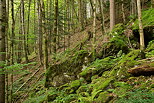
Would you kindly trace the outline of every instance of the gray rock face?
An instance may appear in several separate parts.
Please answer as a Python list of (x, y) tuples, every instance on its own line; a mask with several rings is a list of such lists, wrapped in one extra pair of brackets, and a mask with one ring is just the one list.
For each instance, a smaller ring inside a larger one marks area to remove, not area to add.
[(53, 79), (52, 84), (53, 86), (58, 87), (65, 84), (71, 82), (69, 81), (75, 80), (75, 77), (73, 76), (68, 75), (65, 73), (63, 73), (63, 74), (55, 76)]

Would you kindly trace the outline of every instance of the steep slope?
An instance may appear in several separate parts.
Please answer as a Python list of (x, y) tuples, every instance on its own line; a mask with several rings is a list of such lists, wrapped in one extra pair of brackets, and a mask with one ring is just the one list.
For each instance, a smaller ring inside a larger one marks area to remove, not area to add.
[[(146, 63), (146, 69), (153, 68), (154, 64), (153, 65), (154, 58), (153, 60), (154, 54), (154, 45), (153, 41), (149, 42), (147, 47), (145, 51), (135, 50), (138, 46), (137, 40), (135, 41), (134, 37), (124, 35), (126, 30), (128, 29), (128, 25), (124, 25), (120, 24), (116, 25), (113, 31), (104, 39), (101, 33), (100, 27), (100, 23), (98, 20), (97, 33), (97, 58), (93, 61), (91, 58), (91, 42), (87, 40), (88, 35), (88, 31), (92, 31), (92, 25), (88, 25), (85, 30), (74, 34), (71, 38), (71, 49), (62, 53), (56, 54), (55, 64), (51, 64), (46, 74), (47, 78), (42, 80), (37, 85), (33, 87), (29, 93), (29, 96), (25, 103), (40, 103), (44, 102), (53, 103), (110, 103), (122, 103), (126, 102), (135, 103), (139, 102), (144, 103), (153, 103), (154, 99), (154, 76), (150, 74), (147, 75), (141, 74), (135, 77), (128, 72), (133, 71), (134, 67), (137, 68), (145, 67)], [(43, 87), (45, 81), (48, 88), (48, 89)], [(152, 31), (152, 35), (154, 34)]]

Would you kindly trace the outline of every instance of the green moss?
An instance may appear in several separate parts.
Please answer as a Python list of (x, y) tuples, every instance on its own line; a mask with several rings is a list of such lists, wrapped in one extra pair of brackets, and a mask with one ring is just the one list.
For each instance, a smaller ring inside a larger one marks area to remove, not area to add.
[(110, 71), (105, 71), (102, 75), (102, 77), (106, 77), (105, 78), (109, 77)]
[(123, 78), (124, 77), (128, 77), (129, 75), (127, 72), (128, 69), (132, 67), (134, 67), (134, 65), (136, 65), (141, 64), (135, 60), (138, 60), (144, 58), (144, 53), (142, 51), (138, 50), (134, 50), (132, 51), (123, 57), (122, 58), (112, 70), (110, 74), (110, 76), (114, 76), (112, 75), (118, 76)]
[(114, 87), (118, 87), (129, 88), (131, 86), (125, 82), (115, 82), (113, 83)]
[(91, 77), (91, 79), (92, 81), (98, 78), (100, 76), (97, 75), (95, 75)]
[(115, 78), (113, 77), (109, 77), (111, 78), (105, 78), (107, 79), (103, 78), (94, 84), (93, 89), (93, 91), (98, 90), (102, 90), (106, 88)]
[(83, 85), (79, 87), (77, 91), (76, 89), (76, 93), (79, 94), (83, 92), (86, 92), (91, 93), (89, 92), (90, 90), (88, 85)]
[(151, 67), (154, 67), (154, 62), (152, 62), (148, 65)]
[(90, 75), (90, 76), (97, 75), (95, 74), (99, 75), (106, 71), (107, 70), (111, 69), (113, 66), (118, 60), (119, 59), (116, 59), (111, 56), (109, 57), (107, 57), (103, 59), (98, 60), (100, 59), (97, 59), (88, 67), (80, 73), (80, 76), (86, 77)]
[(106, 103), (109, 99), (111, 95), (106, 91), (105, 92), (101, 92), (96, 100), (96, 103)]
[(76, 81), (72, 81), (70, 85), (71, 88), (78, 87), (82, 84), (81, 83), (80, 80), (74, 80)]
[(46, 78), (45, 87), (49, 87), (53, 85), (52, 84), (54, 77), (60, 75), (64, 75), (64, 73), (68, 74), (70, 76), (78, 75), (80, 72), (82, 68), (82, 65), (85, 64), (85, 65), (89, 63), (89, 61), (85, 62), (85, 57), (87, 57), (88, 59), (89, 54), (88, 52), (84, 50), (79, 50), (81, 51), (77, 51), (66, 59), (65, 61), (61, 61), (60, 63), (60, 61), (56, 64), (49, 67), (46, 73)]
[(146, 55), (147, 58), (152, 57), (154, 57), (154, 40), (153, 40), (151, 41), (150, 41), (145, 51), (147, 52)]
[[(154, 18), (153, 20), (154, 14), (154, 9), (153, 8), (151, 9), (147, 9), (149, 10), (142, 11), (142, 20), (143, 28), (150, 26), (153, 26), (154, 24)], [(132, 25), (133, 29), (138, 29), (139, 27), (138, 22), (138, 18), (134, 23), (133, 27)]]
[(153, 103), (154, 99), (154, 93), (148, 92), (150, 91), (140, 89), (136, 89), (136, 90), (126, 92), (125, 90), (125, 95), (118, 98), (116, 102), (114, 103)]

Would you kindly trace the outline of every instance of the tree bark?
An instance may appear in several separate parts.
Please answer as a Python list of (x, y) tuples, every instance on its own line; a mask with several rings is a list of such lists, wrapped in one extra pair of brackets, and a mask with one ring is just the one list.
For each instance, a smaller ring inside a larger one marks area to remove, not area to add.
[[(6, 0), (0, 0), (0, 61), (1, 63), (0, 64), (5, 64), (5, 55), (6, 57), (5, 50), (5, 36), (6, 30), (5, 32), (6, 28), (5, 28), (7, 24), (6, 21), (7, 23), (6, 18)], [(0, 103), (5, 103), (5, 74), (0, 74)], [(4, 70), (4, 65), (0, 65), (0, 68), (3, 72)]]
[[(6, 46), (6, 62), (7, 60), (6, 65), (9, 65), (9, 46), (8, 37), (10, 37), (6, 34), (9, 34), (9, 22), (8, 24), (9, 20), (9, 4), (10, 4), (9, 0), (6, 0), (6, 22), (7, 20), (6, 31), (5, 39), (6, 41), (5, 40)], [(6, 87), (5, 85), (6, 89), (6, 103), (10, 102), (9, 101), (9, 86), (8, 81), (9, 77), (8, 79), (8, 74), (5, 74), (5, 78), (6, 84), (5, 82)]]
[(48, 33), (46, 31), (46, 26), (45, 28), (46, 24), (45, 15), (45, 11), (44, 0), (41, 0), (41, 4), (42, 14), (42, 31), (44, 32), (42, 32), (44, 36), (44, 69), (46, 70), (48, 67)]
[(83, 13), (83, 8), (84, 10), (83, 5), (83, 1), (82, 0), (78, 0), (79, 6), (79, 12), (78, 10), (79, 14), (79, 21), (81, 28), (79, 29), (84, 30), (84, 22), (83, 18), (84, 20)]
[(95, 60), (96, 52), (96, 0), (93, 0), (93, 11), (94, 9), (93, 14), (93, 44), (92, 42), (93, 48), (93, 60)]
[(151, 7), (154, 8), (154, 0), (151, 0)]
[(114, 27), (115, 23), (115, 0), (110, 0), (110, 30), (111, 32)]
[(25, 15), (24, 11), (25, 7), (24, 9), (24, 0), (21, 0), (21, 13), (22, 27), (22, 31), (23, 39), (24, 53), (25, 59), (27, 64), (29, 62), (28, 57), (27, 47), (26, 40), (25, 26), (24, 17), (24, 13)]
[(99, 8), (101, 16), (101, 27), (102, 33), (103, 35), (105, 31), (104, 26), (104, 14), (103, 10), (102, 6), (103, 8), (101, 1), (102, 0), (98, 0), (99, 4)]
[(139, 26), (140, 40), (140, 48), (142, 51), (145, 47), (144, 40), (144, 34), (143, 30), (142, 21), (141, 8), (141, 4), (140, 0), (137, 0), (138, 16)]
[(122, 6), (122, 10), (123, 20), (124, 25), (126, 21), (125, 13), (124, 4), (124, 0), (121, 0), (122, 3), (121, 8)]
[(54, 29), (53, 42), (53, 52), (56, 53), (56, 41), (57, 43), (56, 37), (58, 34), (58, 0), (55, 0), (55, 5), (54, 18)]
[(41, 4), (40, 0), (38, 0), (38, 44), (39, 48), (38, 46), (39, 52), (39, 60), (42, 65), (43, 63), (42, 59), (43, 61), (43, 55), (42, 51), (43, 53), (42, 46), (42, 15)]
[[(28, 22), (27, 27), (27, 31), (26, 35), (27, 35), (26, 39), (27, 45), (26, 44), (27, 48), (26, 46), (28, 55), (30, 54), (29, 49), (28, 39), (29, 40), (28, 38), (30, 37), (28, 37), (29, 33), (29, 29), (30, 19), (30, 15), (31, 5), (31, 1), (33, 0), (29, 0), (28, 11), (28, 21), (27, 19)], [(34, 9), (35, 9), (35, 8), (34, 7)]]
[[(11, 39), (11, 65), (15, 64), (14, 63), (14, 45), (15, 35), (15, 31), (14, 33), (15, 29), (15, 25), (14, 12), (14, 0), (11, 0), (11, 7), (12, 21), (12, 28), (11, 32), (12, 30)], [(10, 102), (12, 103), (12, 99), (14, 98), (12, 98), (13, 92), (13, 74), (11, 74), (11, 81), (10, 94)]]

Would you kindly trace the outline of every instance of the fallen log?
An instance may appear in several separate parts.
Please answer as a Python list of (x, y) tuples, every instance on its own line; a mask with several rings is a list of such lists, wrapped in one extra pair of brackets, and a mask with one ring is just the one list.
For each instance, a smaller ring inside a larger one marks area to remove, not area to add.
[(147, 76), (154, 75), (154, 62), (150, 62), (150, 63), (143, 64), (139, 66), (132, 68), (129, 70), (128, 69), (128, 73), (129, 73), (135, 76), (139, 76), (142, 75)]

